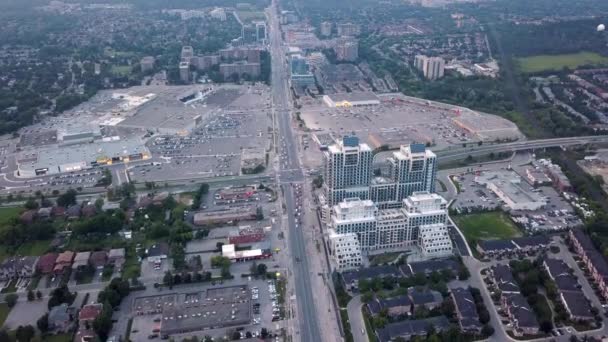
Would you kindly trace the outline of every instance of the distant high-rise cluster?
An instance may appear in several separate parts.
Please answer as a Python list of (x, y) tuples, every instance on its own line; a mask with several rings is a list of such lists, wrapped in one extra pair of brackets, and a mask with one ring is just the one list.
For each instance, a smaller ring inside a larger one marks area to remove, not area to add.
[(360, 25), (355, 24), (351, 23), (339, 23), (341, 24), (337, 24), (337, 34), (342, 37), (347, 36), (356, 36), (360, 34), (361, 30)]
[(423, 73), (424, 77), (430, 80), (435, 80), (443, 77), (445, 68), (445, 62), (443, 58), (439, 57), (430, 57), (423, 55), (416, 55), (414, 61), (414, 66)]
[(326, 37), (331, 36), (332, 30), (332, 26), (333, 26), (331, 22), (322, 22), (320, 25), (320, 33), (321, 35)]
[(334, 48), (336, 55), (337, 60), (342, 61), (356, 61), (358, 58), (358, 41), (351, 39), (342, 39), (337, 42)]
[[(385, 161), (388, 175), (373, 177), (373, 153), (367, 144), (361, 143), (357, 137), (347, 136), (324, 151), (324, 176), (323, 195), (321, 199), (324, 221), (330, 229), (330, 245), (341, 245), (336, 241), (351, 241), (355, 233), (360, 251), (369, 252), (418, 246), (422, 255), (426, 257), (444, 256), (452, 253), (452, 246), (447, 227), (447, 202), (440, 196), (434, 193), (437, 167), (435, 154), (422, 144), (404, 145)], [(331, 250), (338, 269), (354, 268), (359, 255), (350, 248), (344, 254), (342, 249)], [(350, 234), (347, 239), (343, 234)]]

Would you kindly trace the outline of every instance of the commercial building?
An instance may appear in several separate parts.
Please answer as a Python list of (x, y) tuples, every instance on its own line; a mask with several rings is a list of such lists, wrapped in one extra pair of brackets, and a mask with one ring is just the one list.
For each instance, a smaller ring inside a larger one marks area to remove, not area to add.
[(252, 77), (256, 77), (260, 76), (261, 71), (261, 67), (260, 63), (252, 63), (241, 61), (242, 62), (228, 63), (220, 63), (220, 72), (224, 78), (224, 79), (228, 79), (234, 75), (242, 76), (246, 74)]
[(195, 57), (194, 56), (194, 51), (192, 46), (183, 46), (181, 52), (180, 58), (183, 60), (184, 60), (189, 63), (191, 58)]
[(261, 43), (265, 43), (267, 40), (267, 29), (266, 22), (262, 21), (256, 21), (258, 22), (254, 22), (256, 33), (256, 42)]
[(320, 24), (320, 34), (325, 37), (331, 36), (333, 23), (325, 21)]
[(368, 145), (364, 143), (360, 143), (358, 138), (353, 136), (346, 136), (336, 144), (329, 146), (326, 152), (324, 150), (324, 171), (323, 169), (324, 183), (323, 185), (325, 197), (330, 207), (332, 207), (346, 198), (350, 198), (357, 197), (361, 199), (369, 199), (369, 185), (372, 174), (372, 164), (373, 158), (372, 151)]
[(425, 78), (431, 80), (435, 80), (443, 77), (445, 72), (445, 62), (443, 58), (439, 57), (430, 57), (423, 55), (416, 55), (414, 61), (414, 65), (417, 69), (421, 71)]
[(225, 8), (219, 8), (219, 7), (210, 11), (209, 14), (212, 18), (222, 21), (226, 21), (227, 19), (226, 13), (224, 9)]
[(143, 57), (140, 62), (141, 70), (143, 72), (153, 71), (155, 63), (155, 58), (151, 56), (145, 56), (147, 57)]
[(253, 24), (243, 24), (241, 28), (241, 40), (244, 44), (248, 44), (257, 42), (257, 33), (256, 26)]
[(324, 95), (323, 100), (326, 105), (331, 108), (344, 107), (352, 107), (369, 106), (380, 105), (380, 99), (372, 92), (352, 92), (350, 93), (339, 93)]
[(180, 80), (185, 83), (191, 82), (190, 81), (190, 62), (182, 61), (179, 65), (179, 70)]
[(545, 198), (534, 192), (525, 188), (521, 184), (521, 178), (516, 173), (509, 171), (497, 171), (495, 172), (485, 172), (480, 175), (475, 177), (475, 182), (479, 184), (484, 185), (498, 197), (503, 203), (506, 209), (511, 210), (528, 210), (532, 211), (540, 209), (546, 206), (547, 202)]
[(309, 70), (309, 66), (307, 60), (302, 55), (296, 54), (290, 57), (290, 61), (291, 81), (293, 86), (300, 87), (310, 87), (315, 85), (315, 78), (313, 73)]
[(122, 162), (128, 162), (134, 160), (150, 159), (150, 154), (146, 147), (138, 138), (134, 138), (122, 140), (118, 139), (105, 139), (94, 144), (86, 143), (67, 146), (60, 145), (56, 145), (40, 148), (36, 152), (28, 151), (21, 152), (17, 157), (18, 173), (19, 177), (33, 177), (41, 175), (84, 170), (100, 165), (107, 165)]
[(336, 270), (341, 271), (356, 269), (360, 267), (362, 263), (361, 248), (357, 235), (358, 234), (353, 233), (337, 234), (334, 230), (329, 230), (329, 246), (330, 254), (336, 266)]
[(243, 221), (256, 219), (256, 212), (251, 208), (247, 208), (245, 209), (232, 209), (212, 211), (198, 212), (194, 214), (193, 223), (198, 226), (206, 225), (221, 224), (225, 224), (231, 222)]
[(254, 260), (269, 258), (273, 255), (269, 246), (270, 245), (266, 245), (262, 248), (255, 248), (244, 250), (237, 251), (235, 244), (223, 244), (222, 247), (222, 256), (223, 256), (235, 262)]
[(358, 41), (350, 39), (345, 39), (343, 40), (339, 40), (334, 47), (334, 51), (336, 55), (336, 59), (339, 61), (355, 62), (358, 58)]

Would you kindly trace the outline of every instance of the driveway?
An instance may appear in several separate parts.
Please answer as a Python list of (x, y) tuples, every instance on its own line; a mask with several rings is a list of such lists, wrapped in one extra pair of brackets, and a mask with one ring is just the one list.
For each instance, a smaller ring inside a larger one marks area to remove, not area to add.
[[(365, 325), (361, 308), (362, 308), (361, 296), (357, 295), (350, 300), (347, 306), (347, 311), (349, 320), (351, 327), (351, 331), (353, 336), (354, 342), (368, 342), (367, 333), (365, 330)], [(362, 333), (363, 330), (366, 333)]]

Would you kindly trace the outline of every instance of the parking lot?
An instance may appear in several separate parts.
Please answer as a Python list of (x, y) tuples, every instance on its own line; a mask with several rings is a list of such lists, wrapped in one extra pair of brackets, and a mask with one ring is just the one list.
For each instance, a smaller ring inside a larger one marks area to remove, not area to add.
[[(564, 230), (568, 228), (582, 225), (582, 221), (578, 217), (570, 204), (551, 186), (542, 186), (535, 188), (523, 180), (519, 184), (523, 189), (537, 194), (546, 200), (547, 204), (544, 208), (537, 210), (511, 210), (509, 213), (514, 221), (527, 232), (533, 233), (539, 231), (546, 231), (550, 230), (559, 231)], [(472, 210), (494, 210), (498, 208), (504, 208), (504, 204), (494, 192), (482, 185), (475, 182), (475, 178), (480, 174), (471, 172), (457, 175), (455, 180), (459, 183), (460, 190), (452, 207), (457, 210), (465, 211)]]

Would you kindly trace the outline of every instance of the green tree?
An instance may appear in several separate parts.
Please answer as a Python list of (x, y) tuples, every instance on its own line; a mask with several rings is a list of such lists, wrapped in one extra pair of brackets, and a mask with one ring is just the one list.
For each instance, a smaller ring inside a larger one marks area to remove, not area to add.
[(48, 331), (49, 327), (48, 317), (48, 313), (45, 313), (44, 315), (40, 317), (37, 321), (37, 326), (39, 330), (43, 333), (45, 333)]
[(25, 326), (19, 326), (16, 331), (15, 335), (18, 342), (28, 342), (32, 340), (32, 339), (35, 335), (35, 330), (31, 325), (27, 325)]
[(69, 189), (67, 192), (61, 195), (57, 198), (57, 205), (65, 207), (76, 204), (76, 199), (77, 191), (73, 189)]
[(265, 276), (267, 272), (267, 268), (266, 264), (262, 263), (260, 263), (257, 267), (257, 274), (263, 276)]
[(27, 300), (29, 301), (33, 301), (35, 299), (35, 295), (33, 291), (33, 290), (29, 289), (31, 290), (28, 290), (27, 295)]
[(5, 301), (7, 304), (9, 308), (11, 308), (15, 306), (17, 302), (18, 298), (18, 295), (14, 293), (10, 293), (5, 296)]

